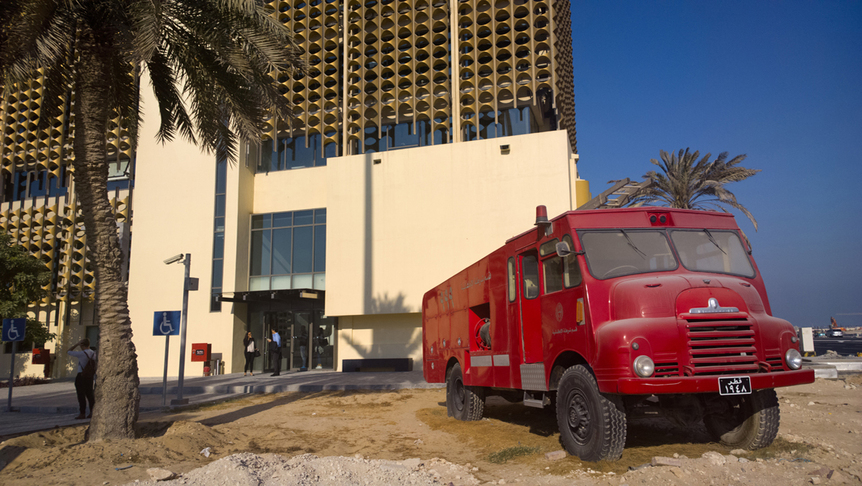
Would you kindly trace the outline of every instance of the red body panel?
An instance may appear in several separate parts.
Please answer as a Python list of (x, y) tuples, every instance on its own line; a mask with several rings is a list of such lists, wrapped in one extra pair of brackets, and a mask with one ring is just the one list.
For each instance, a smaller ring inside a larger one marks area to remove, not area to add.
[[(569, 287), (552, 288), (548, 282), (556, 282), (554, 243), (569, 235), (575, 253), (584, 251), (577, 230), (687, 229), (740, 232), (731, 214), (660, 208), (629, 208), (566, 212), (553, 220), (548, 234), (539, 226), (508, 240), (505, 245), (426, 293), (423, 299), (423, 344), (425, 380), (432, 383), (446, 382), (446, 370), (456, 361), (462, 365), (465, 385), (541, 391), (553, 390), (552, 369), (584, 362), (591, 368), (603, 393), (624, 394), (696, 393), (717, 391), (717, 375), (750, 375), (753, 389), (777, 387), (813, 382), (813, 371), (791, 371), (784, 362), (785, 352), (799, 348), (794, 329), (788, 322), (772, 317), (763, 282), (752, 259), (753, 277), (691, 271), (679, 264), (676, 269), (601, 279), (591, 275), (584, 253), (567, 257), (576, 259), (583, 282)], [(631, 363), (640, 355), (648, 355), (655, 363), (655, 373), (647, 379), (636, 376)], [(479, 337), (480, 327), (489, 322), (491, 343), (484, 343)], [(715, 300), (721, 307), (721, 314), (697, 312)], [(540, 288), (536, 296), (531, 295), (533, 279)], [(579, 304), (583, 311), (583, 320), (577, 321)]]

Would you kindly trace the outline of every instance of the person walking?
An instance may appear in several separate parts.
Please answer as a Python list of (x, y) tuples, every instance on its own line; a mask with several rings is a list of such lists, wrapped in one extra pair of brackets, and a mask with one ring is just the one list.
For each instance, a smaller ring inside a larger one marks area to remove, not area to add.
[[(91, 360), (95, 366), (96, 355), (94, 351), (90, 349), (90, 340), (86, 338), (72, 346), (66, 353), (78, 359), (77, 372), (75, 380), (75, 385), (77, 397), (79, 404), (79, 414), (75, 419), (82, 420), (80, 419), (91, 418), (95, 400), (93, 387), (94, 377), (88, 370), (85, 374), (85, 371), (90, 369), (95, 370), (95, 367), (87, 367)], [(88, 402), (90, 413), (86, 415), (86, 408)], [(81, 351), (73, 351), (80, 346)]]
[(271, 332), (271, 339), (267, 339), (269, 346), (271, 361), (274, 372), (271, 376), (280, 376), (281, 347), (281, 338), (276, 329), (272, 327)]
[(254, 377), (253, 370), (254, 359), (258, 353), (255, 341), (252, 335), (251, 331), (248, 331), (243, 341), (245, 348), (245, 360), (244, 375), (245, 377), (248, 371)]

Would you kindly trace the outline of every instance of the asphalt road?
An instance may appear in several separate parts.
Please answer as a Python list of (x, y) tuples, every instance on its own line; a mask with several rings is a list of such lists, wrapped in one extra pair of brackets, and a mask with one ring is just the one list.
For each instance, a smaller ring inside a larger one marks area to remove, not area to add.
[(842, 355), (857, 355), (857, 353), (862, 353), (862, 338), (858, 337), (831, 338), (826, 337), (814, 338), (815, 354), (819, 356), (824, 354), (830, 350)]

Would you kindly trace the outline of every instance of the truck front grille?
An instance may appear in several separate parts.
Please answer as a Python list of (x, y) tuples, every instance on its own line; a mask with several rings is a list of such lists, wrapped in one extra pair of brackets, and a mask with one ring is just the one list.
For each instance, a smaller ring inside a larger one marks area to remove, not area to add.
[(685, 375), (717, 375), (757, 373), (759, 369), (757, 357), (756, 343), (751, 323), (743, 319), (738, 320), (690, 320), (685, 323), (686, 335), (688, 346), (690, 365), (685, 367)]
[(655, 369), (654, 376), (659, 378), (668, 377), (675, 377), (679, 376), (679, 364), (675, 362), (669, 362), (665, 363), (655, 363)]

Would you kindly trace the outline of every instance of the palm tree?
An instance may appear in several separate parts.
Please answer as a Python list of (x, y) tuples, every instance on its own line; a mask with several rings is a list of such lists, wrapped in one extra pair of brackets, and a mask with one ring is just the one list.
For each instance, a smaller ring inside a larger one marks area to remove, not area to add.
[(90, 440), (134, 437), (139, 408), (139, 378), (121, 262), (122, 256), (115, 219), (107, 195), (106, 133), (109, 121), (118, 117), (128, 128), (134, 143), (140, 118), (138, 75), (147, 70), (162, 120), (156, 138), (163, 142), (172, 140), (177, 133), (221, 159), (235, 160), (238, 140), (259, 140), (262, 124), (269, 116), (290, 119), (290, 105), (269, 77), (271, 72), (303, 70), (291, 32), (258, 0), (1, 0), (0, 5), (0, 75), (4, 90), (14, 91), (22, 83), (41, 77), (43, 87), (40, 126), (44, 128), (69, 105), (74, 119), (73, 162), (75, 190), (83, 212), (90, 257), (97, 281), (96, 310), (100, 327), (100, 361), (96, 393), (97, 404), (89, 432)]
[(725, 187), (728, 183), (741, 181), (753, 176), (761, 170), (738, 166), (747, 156), (743, 154), (728, 160), (728, 152), (722, 152), (713, 162), (708, 161), (712, 154), (708, 153), (698, 162), (699, 150), (691, 153), (687, 147), (676, 154), (660, 151), (661, 161), (651, 159), (652, 164), (659, 166), (661, 172), (651, 171), (644, 175), (645, 185), (634, 194), (627, 205), (631, 207), (640, 206), (659, 201), (672, 208), (688, 209), (719, 210), (727, 212), (723, 205), (729, 206), (740, 211), (749, 218), (757, 231), (757, 223), (754, 217), (744, 206), (737, 202), (736, 196)]

